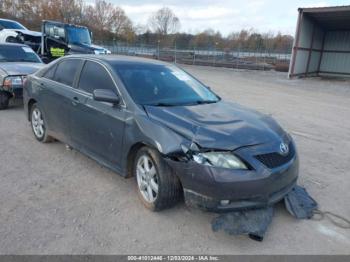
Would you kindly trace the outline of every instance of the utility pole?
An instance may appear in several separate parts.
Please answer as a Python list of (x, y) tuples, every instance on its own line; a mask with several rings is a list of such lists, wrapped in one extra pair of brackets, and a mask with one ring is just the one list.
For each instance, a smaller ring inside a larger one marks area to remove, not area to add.
[(195, 65), (196, 59), (196, 50), (194, 45), (193, 50), (194, 48), (193, 53), (193, 65)]
[(160, 40), (158, 40), (158, 60), (160, 60)]
[(216, 64), (216, 53), (218, 42), (215, 42), (214, 50), (213, 59), (213, 63), (215, 67)]
[(175, 52), (174, 57), (174, 61), (176, 65), (177, 62), (177, 53), (176, 55), (177, 50), (176, 39), (175, 40), (175, 45), (174, 54)]

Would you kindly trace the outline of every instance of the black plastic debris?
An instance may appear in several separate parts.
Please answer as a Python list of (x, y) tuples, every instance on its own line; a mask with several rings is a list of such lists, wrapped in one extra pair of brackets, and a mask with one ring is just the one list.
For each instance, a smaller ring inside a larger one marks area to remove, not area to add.
[(226, 232), (231, 235), (248, 235), (252, 239), (258, 241), (262, 241), (267, 230), (267, 229), (271, 222), (273, 217), (274, 209), (273, 207), (267, 207), (269, 208), (240, 211), (223, 214), (213, 219), (212, 224), (212, 230), (216, 232), (220, 230), (224, 230)]
[[(272, 220), (274, 212), (274, 206), (270, 206), (262, 209), (257, 209), (240, 211), (236, 211), (225, 213), (220, 215), (212, 221), (212, 230), (216, 232), (222, 230), (231, 235), (247, 235), (252, 239), (258, 241), (263, 241), (264, 236)], [(311, 197), (303, 187), (295, 186), (284, 198), (286, 208), (292, 216), (298, 219), (309, 219), (319, 212), (317, 209), (318, 205), (316, 201)], [(347, 221), (343, 217), (342, 221)]]
[(291, 191), (292, 192), (288, 193), (284, 199), (286, 208), (291, 215), (298, 219), (309, 219), (313, 217), (314, 213), (314, 212), (317, 208), (318, 205), (316, 201), (309, 195), (305, 189), (305, 188), (299, 186), (295, 186)]

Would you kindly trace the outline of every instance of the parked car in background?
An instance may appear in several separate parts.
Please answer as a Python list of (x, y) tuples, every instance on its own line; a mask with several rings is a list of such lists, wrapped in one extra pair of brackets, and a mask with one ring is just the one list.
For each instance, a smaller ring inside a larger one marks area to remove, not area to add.
[(0, 43), (20, 43), (29, 45), (35, 52), (39, 52), (42, 34), (39, 32), (29, 30), (24, 26), (16, 21), (5, 19), (0, 19)]
[(66, 55), (77, 54), (111, 54), (111, 51), (103, 47), (92, 44), (92, 34), (87, 27), (55, 21), (42, 21), (42, 27), (41, 25), (42, 32), (31, 31), (16, 21), (5, 19), (0, 19), (0, 43), (20, 43), (29, 45), (41, 58), (46, 63), (58, 58)]
[(39, 69), (44, 65), (41, 60), (38, 56), (29, 46), (21, 44), (0, 44), (0, 109), (6, 109), (8, 106), (10, 98), (22, 98), (23, 88), (23, 84), (27, 75), (35, 72)]
[(29, 77), (24, 87), (24, 100), (26, 115), (31, 124), (34, 135), (38, 141), (47, 142), (56, 138), (94, 159), (125, 177), (135, 176), (140, 199), (147, 208), (155, 211), (170, 207), (176, 203), (184, 192), (186, 202), (204, 209), (216, 211), (263, 207), (276, 203), (285, 197), (295, 185), (298, 177), (298, 158), (296, 148), (292, 138), (271, 117), (243, 107), (237, 104), (224, 101), (202, 83), (175, 65), (148, 59), (114, 56), (90, 56), (74, 55), (61, 58)]

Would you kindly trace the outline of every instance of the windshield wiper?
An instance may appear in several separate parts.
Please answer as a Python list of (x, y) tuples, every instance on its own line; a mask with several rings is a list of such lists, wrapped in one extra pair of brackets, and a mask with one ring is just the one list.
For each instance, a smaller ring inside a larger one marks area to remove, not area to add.
[(163, 107), (168, 107), (177, 106), (177, 104), (166, 103), (161, 102), (159, 103), (149, 104), (145, 104), (143, 105), (148, 106)]
[(200, 104), (198, 105), (205, 104), (211, 104), (216, 103), (219, 101), (217, 100), (198, 100), (193, 103), (195, 104)]
[(183, 106), (195, 105), (208, 104), (216, 103), (220, 100), (198, 100), (193, 102), (187, 103), (175, 103), (177, 104), (172, 103), (168, 103), (162, 102), (150, 104), (143, 104), (146, 106), (164, 107), (168, 107)]
[(36, 63), (36, 61), (29, 60), (25, 59), (17, 59), (12, 62), (23, 62)]

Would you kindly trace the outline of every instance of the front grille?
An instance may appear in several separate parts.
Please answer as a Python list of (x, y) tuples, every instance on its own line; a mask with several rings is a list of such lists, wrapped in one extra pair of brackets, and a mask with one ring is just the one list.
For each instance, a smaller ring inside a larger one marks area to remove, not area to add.
[(12, 90), (15, 97), (16, 98), (22, 98), (23, 96), (23, 89), (21, 88), (16, 88)]
[(254, 157), (257, 159), (269, 168), (275, 168), (283, 165), (292, 160), (295, 154), (295, 151), (292, 143), (290, 143), (289, 146), (289, 153), (286, 155), (281, 155), (281, 154), (277, 152), (265, 154), (257, 155)]

